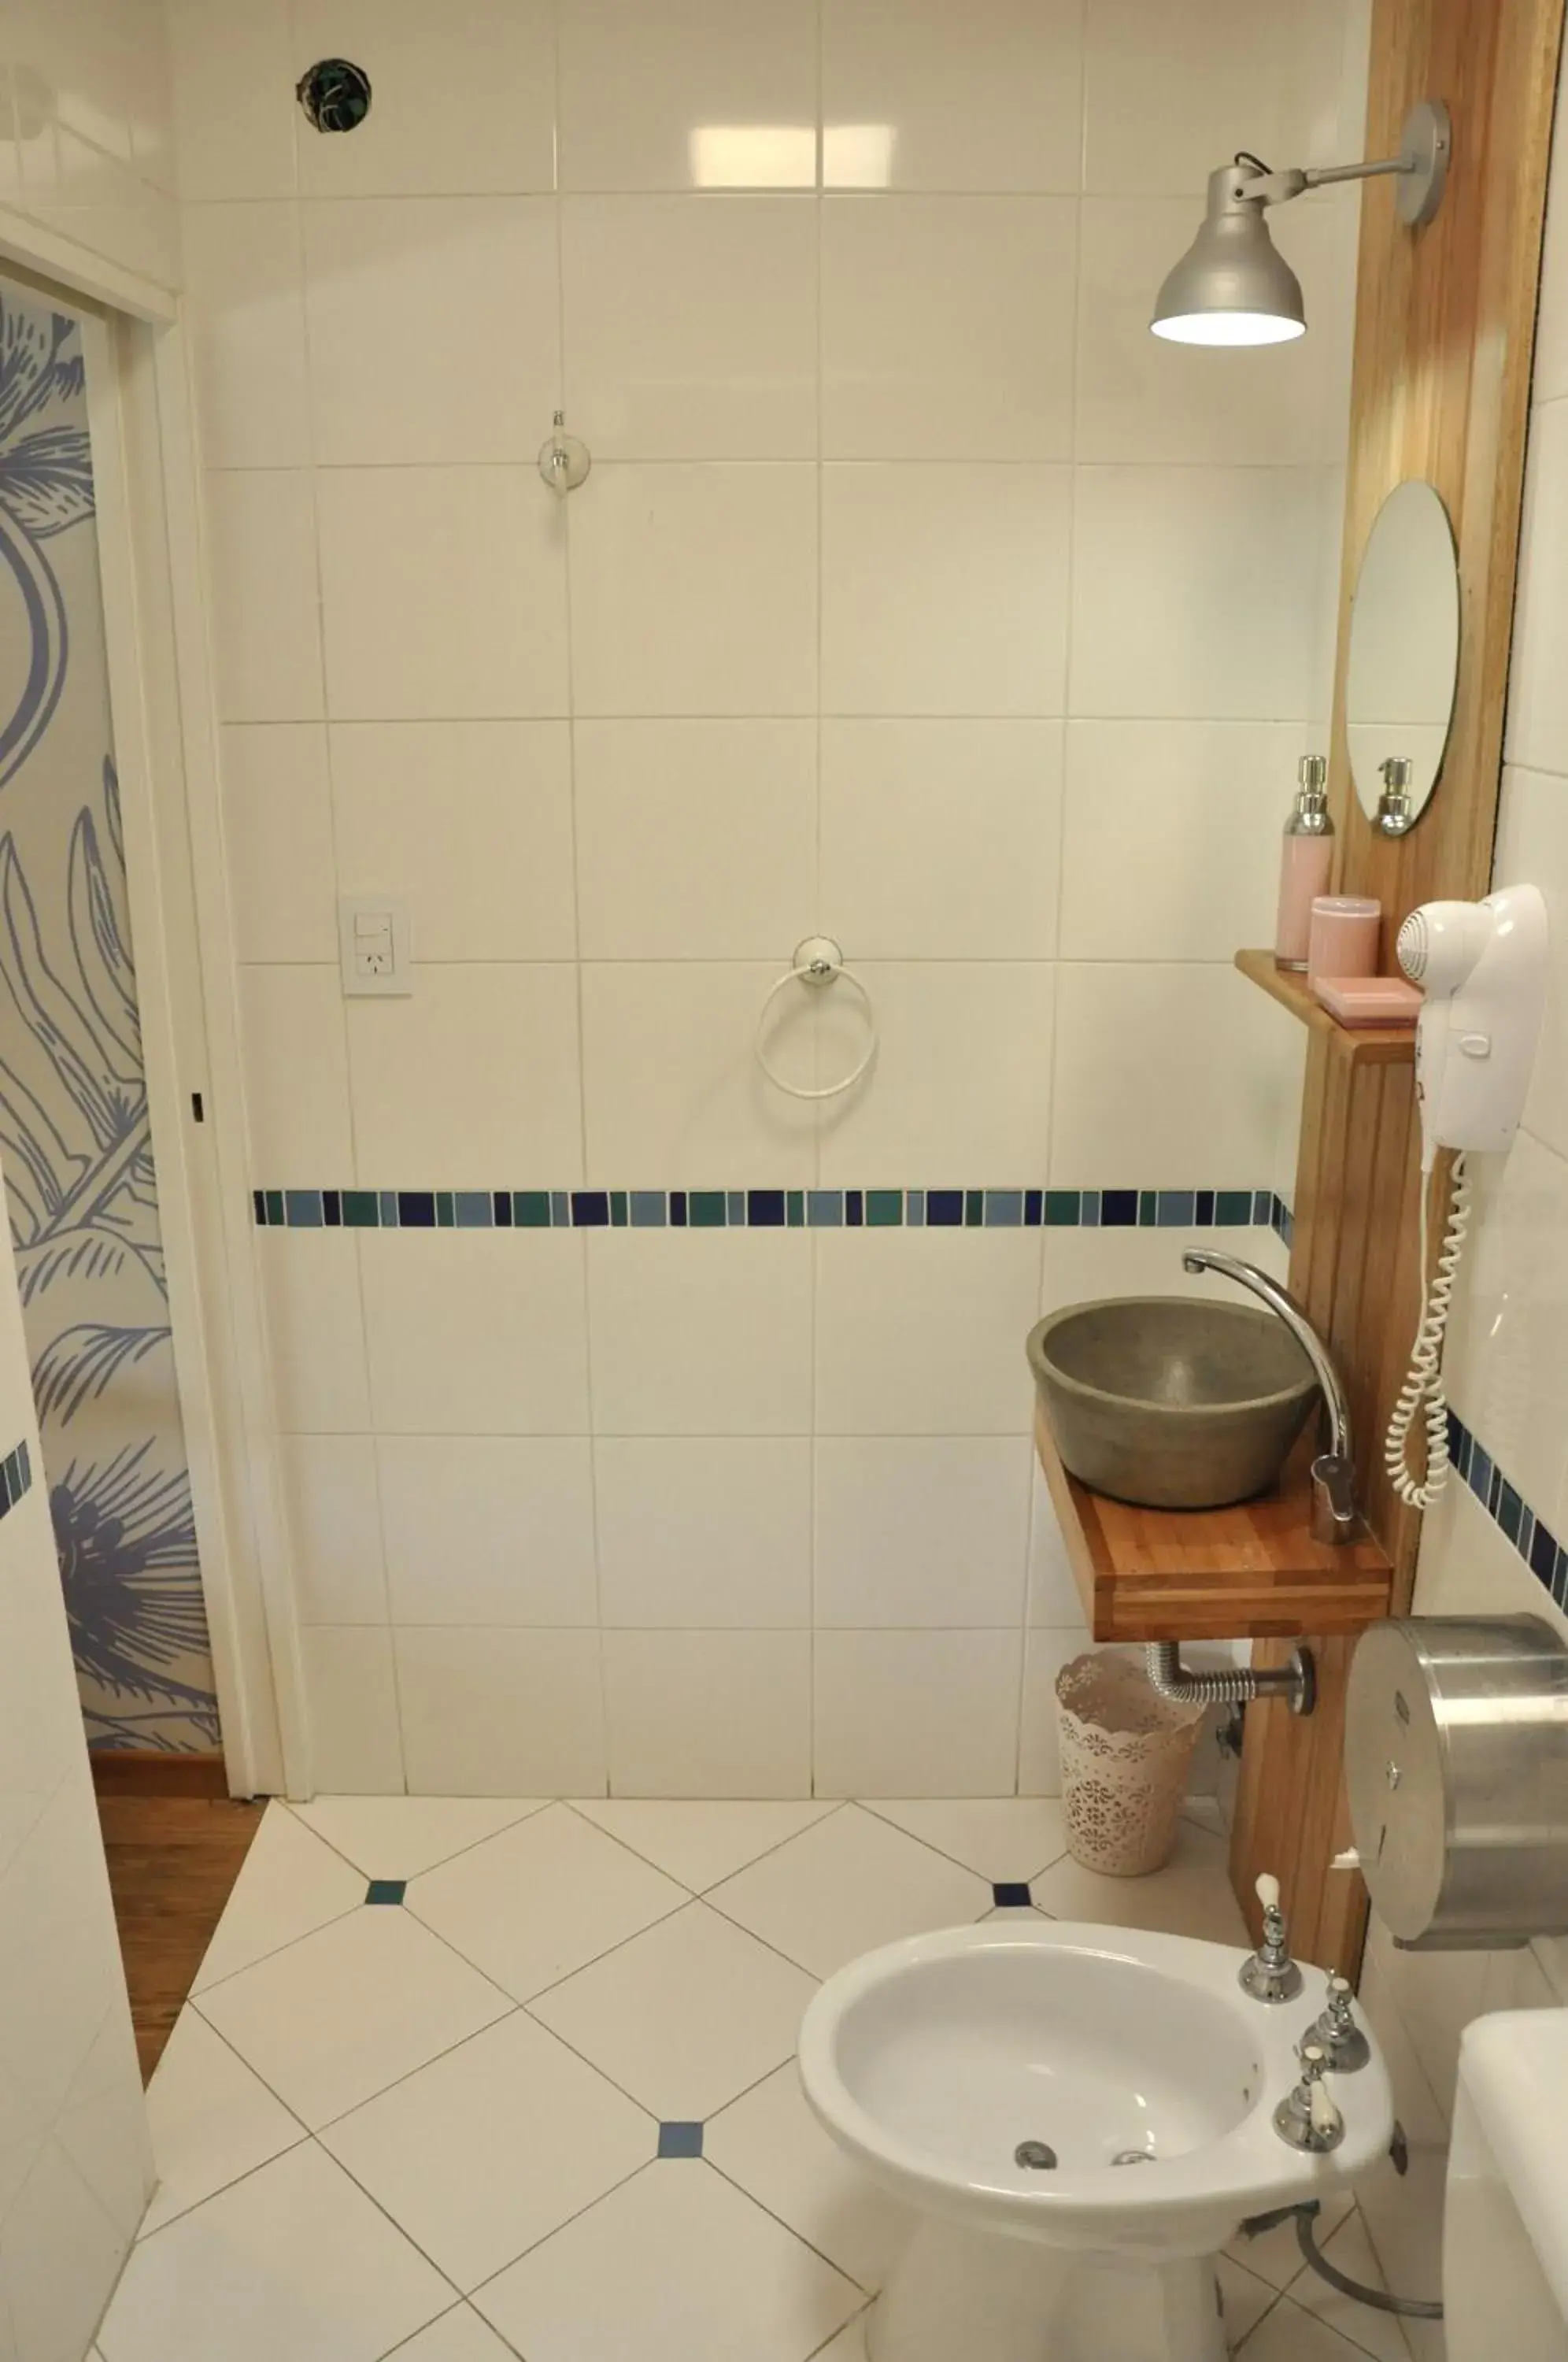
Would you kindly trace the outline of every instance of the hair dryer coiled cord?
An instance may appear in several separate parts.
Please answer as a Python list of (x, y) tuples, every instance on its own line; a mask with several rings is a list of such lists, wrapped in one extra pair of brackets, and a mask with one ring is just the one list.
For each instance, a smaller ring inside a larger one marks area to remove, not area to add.
[[(1442, 1388), (1442, 1346), (1459, 1262), (1473, 1209), (1465, 1157), (1462, 1154), (1454, 1160), (1450, 1219), (1413, 1346), (1408, 1374), (1391, 1416), (1385, 1443), (1385, 1465), (1397, 1496), (1408, 1506), (1423, 1510), (1432, 1507), (1444, 1488), (1450, 1467), (1447, 1400)], [(1424, 1420), (1427, 1445), (1425, 1478), (1418, 1482), (1408, 1468), (1408, 1438), (1419, 1417)], [(1419, 1266), (1424, 1283), (1428, 1259), (1430, 1179), (1422, 1175)]]

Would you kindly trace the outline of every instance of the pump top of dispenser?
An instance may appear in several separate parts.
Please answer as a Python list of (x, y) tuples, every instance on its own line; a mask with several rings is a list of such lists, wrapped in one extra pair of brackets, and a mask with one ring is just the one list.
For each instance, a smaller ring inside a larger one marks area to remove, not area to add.
[(1308, 755), (1301, 757), (1298, 766), (1298, 784), (1293, 806), (1286, 824), (1286, 835), (1332, 835), (1333, 829), (1328, 808), (1327, 790), (1327, 761), (1321, 755)]

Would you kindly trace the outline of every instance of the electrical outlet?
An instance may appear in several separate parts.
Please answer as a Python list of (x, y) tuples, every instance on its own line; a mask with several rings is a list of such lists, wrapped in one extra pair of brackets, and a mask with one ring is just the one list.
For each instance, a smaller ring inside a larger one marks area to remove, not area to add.
[(398, 897), (341, 898), (338, 907), (340, 955), (343, 990), (346, 997), (407, 996), (413, 993), (411, 934), (407, 904)]

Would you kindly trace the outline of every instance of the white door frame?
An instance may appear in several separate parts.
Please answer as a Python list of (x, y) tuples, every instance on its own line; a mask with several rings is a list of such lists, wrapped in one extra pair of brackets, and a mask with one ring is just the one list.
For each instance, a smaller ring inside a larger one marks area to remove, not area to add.
[(0, 258), (82, 322), (114, 736), (127, 857), (129, 903), (176, 1370), (229, 1792), (311, 1794), (303, 1674), (250, 1187), (233, 932), (226, 888), (189, 345), (171, 296), (0, 207)]

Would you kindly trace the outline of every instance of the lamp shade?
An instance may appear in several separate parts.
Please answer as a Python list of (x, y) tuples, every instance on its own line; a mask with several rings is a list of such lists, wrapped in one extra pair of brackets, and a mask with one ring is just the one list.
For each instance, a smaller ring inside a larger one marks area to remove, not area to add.
[(1305, 333), (1306, 323), (1302, 292), (1297, 277), (1276, 250), (1265, 222), (1263, 201), (1246, 194), (1247, 178), (1232, 166), (1210, 176), (1208, 213), (1191, 246), (1168, 274), (1160, 290), (1150, 327), (1155, 335), (1171, 341), (1215, 346), (1261, 345), (1289, 340)]

